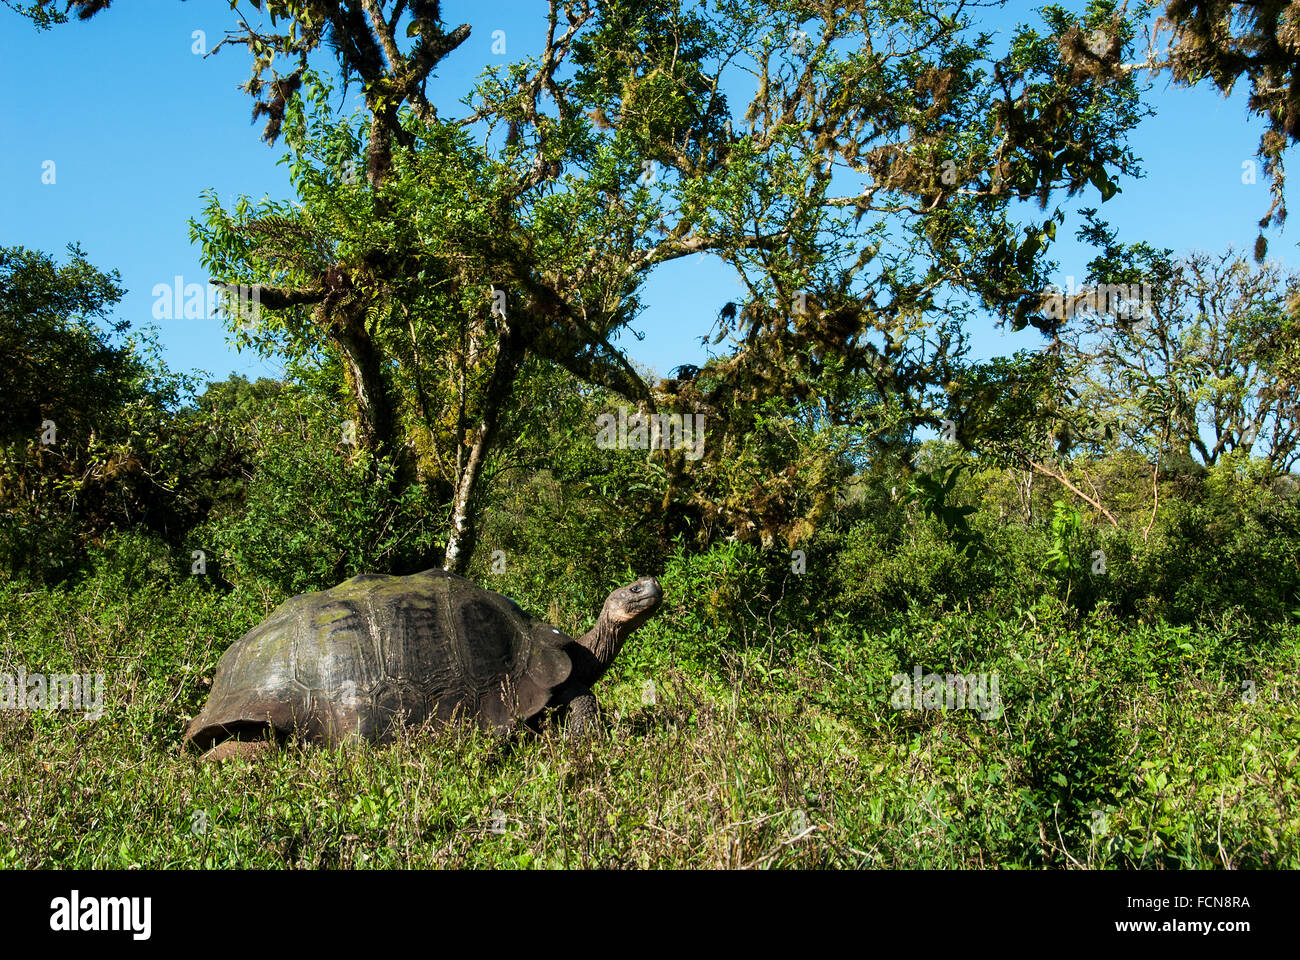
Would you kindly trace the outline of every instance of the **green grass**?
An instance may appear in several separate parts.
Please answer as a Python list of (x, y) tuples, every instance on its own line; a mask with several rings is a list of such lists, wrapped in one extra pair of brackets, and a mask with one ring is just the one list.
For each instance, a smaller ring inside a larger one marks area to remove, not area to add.
[[(0, 586), (0, 670), (106, 672), (106, 713), (96, 721), (70, 713), (0, 712), (0, 866), (7, 867), (1018, 867), (1300, 867), (1300, 709), (1300, 629), (1295, 622), (1246, 634), (1230, 616), (1206, 630), (1118, 621), (1103, 608), (1082, 620), (1054, 601), (1041, 601), (1009, 617), (960, 612), (915, 614), (889, 626), (834, 625), (829, 642), (801, 643), (798, 628), (751, 619), (722, 636), (685, 601), (691, 587), (666, 580), (670, 608), (638, 634), (599, 689), (607, 730), (589, 742), (530, 736), (503, 741), (466, 729), (417, 731), (390, 746), (292, 747), (261, 764), (202, 765), (180, 749), (180, 735), (207, 693), (205, 681), (221, 651), (282, 598), (217, 593), (194, 583), (125, 585), (102, 577), (65, 592)], [(891, 673), (997, 670), (1004, 714), (987, 722), (966, 711), (894, 711), (889, 705)], [(1242, 680), (1254, 683), (1254, 702), (1242, 698)]]

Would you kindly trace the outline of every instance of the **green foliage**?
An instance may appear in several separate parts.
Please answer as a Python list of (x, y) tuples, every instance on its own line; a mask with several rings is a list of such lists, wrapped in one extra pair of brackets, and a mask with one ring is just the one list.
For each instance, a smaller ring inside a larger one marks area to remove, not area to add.
[(1053, 514), (1051, 520), (1051, 542), (1048, 557), (1048, 566), (1057, 574), (1066, 575), (1079, 573), (1082, 567), (1078, 554), (1076, 541), (1079, 535), (1082, 517), (1078, 509), (1060, 500), (1053, 502)]
[(983, 539), (981, 533), (971, 528), (968, 517), (976, 511), (976, 507), (968, 505), (959, 506), (949, 501), (962, 471), (967, 468), (965, 464), (955, 463), (946, 468), (939, 468), (934, 474), (916, 473), (909, 484), (907, 498), (917, 505), (925, 516), (935, 519), (941, 524), (960, 552), (970, 558), (982, 548)]
[(236, 486), (216, 491), (208, 518), (191, 532), (186, 547), (206, 551), (210, 577), (228, 584), (259, 584), (287, 595), (325, 588), (360, 572), (411, 572), (436, 565), (442, 527), (440, 506), (429, 502), (421, 485), (400, 478), (392, 465), (357, 451), (341, 407), (307, 390), (293, 386), (253, 390), (244, 385), (229, 384), (211, 388), (194, 416), (203, 422), (217, 445), (239, 449), (243, 475)]
[(953, 386), (950, 401), (951, 418), (958, 425), (957, 440), (967, 449), (978, 449), (980, 456), (995, 465), (1022, 467), (1055, 451), (1068, 452), (1076, 435), (1086, 433), (1067, 386), (1069, 372), (1063, 368), (1059, 358), (1045, 352), (1019, 351), (1012, 357), (996, 357), (987, 362), (973, 363), (963, 368)]
[(113, 306), (122, 296), (117, 273), (103, 274), (91, 265), (77, 246), (68, 247), (69, 263), (60, 266), (50, 256), (20, 247), (0, 248), (0, 352), (7, 360), (0, 368), (0, 391), (7, 400), (0, 412), (0, 439), (7, 444), (35, 439), (40, 435), (42, 419), (58, 414), (63, 433), (85, 437), (103, 412), (112, 410), (132, 397), (132, 389), (148, 372), (128, 344), (112, 342), (127, 329), (125, 323), (107, 324)]
[(86, 569), (89, 545), (116, 528), (139, 525), (159, 535), (175, 525), (174, 502), (167, 482), (171, 444), (168, 409), (184, 395), (189, 382), (169, 373), (158, 358), (158, 346), (150, 336), (129, 335), (127, 322), (110, 320), (111, 309), (121, 295), (116, 273), (104, 274), (89, 264), (76, 246), (70, 246), (68, 263), (59, 265), (48, 255), (18, 247), (0, 249), (0, 393), (5, 399), (0, 411), (0, 572), (39, 581), (59, 581)]
[[(0, 584), (1, 669), (105, 671), (109, 695), (99, 720), (68, 712), (0, 712), (0, 865), (7, 867), (369, 867), (882, 867), (1293, 868), (1300, 864), (1300, 800), (1294, 770), (1300, 723), (1293, 663), (1300, 646), (1295, 623), (1274, 630), (1268, 649), (1248, 649), (1231, 620), (1199, 631), (1124, 622), (1104, 608), (1081, 620), (1050, 597), (1004, 615), (918, 612), (891, 628), (841, 621), (814, 643), (773, 643), (795, 622), (754, 606), (756, 555), (739, 547), (668, 570), (670, 608), (640, 632), (601, 689), (608, 734), (582, 746), (545, 736), (503, 745), (468, 728), (412, 732), (393, 745), (289, 750), (261, 764), (207, 767), (176, 751), (176, 740), (206, 695), (213, 665), (228, 642), (268, 613), (279, 596), (206, 590), (191, 578), (140, 583), (106, 568), (78, 587), (32, 593)], [(889, 706), (892, 673), (910, 673), (915, 664), (927, 671), (997, 672), (1002, 710), (994, 721), (963, 710), (895, 710)], [(749, 621), (750, 645), (730, 653), (696, 588), (724, 576), (719, 603)]]

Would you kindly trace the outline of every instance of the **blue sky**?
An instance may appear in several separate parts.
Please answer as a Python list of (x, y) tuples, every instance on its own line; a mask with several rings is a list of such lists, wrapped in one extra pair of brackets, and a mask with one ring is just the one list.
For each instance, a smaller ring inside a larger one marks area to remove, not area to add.
[[(283, 149), (260, 142), (261, 124), (250, 124), (251, 101), (237, 86), (248, 77), (249, 57), (241, 46), (205, 58), (192, 52), (200, 29), (210, 50), (232, 19), (227, 0), (130, 0), (83, 24), (76, 22), (41, 33), (9, 10), (0, 8), (0, 213), (0, 244), (33, 247), (61, 257), (68, 242), (79, 241), (96, 267), (118, 270), (128, 291), (117, 313), (137, 326), (156, 322), (167, 361), (176, 370), (203, 370), (217, 380), (234, 371), (251, 377), (279, 375), (278, 364), (233, 349), (219, 319), (153, 320), (154, 285), (206, 282), (186, 222), (201, 211), (200, 192), (212, 187), (227, 204), (235, 195), (289, 197), (286, 169), (277, 164)], [(1157, 114), (1143, 122), (1131, 141), (1147, 177), (1122, 183), (1123, 192), (1100, 208), (1124, 240), (1187, 250), (1252, 249), (1257, 221), (1269, 206), (1267, 183), (1242, 184), (1242, 163), (1253, 160), (1262, 124), (1247, 119), (1243, 92), (1225, 100), (1208, 86), (1192, 90), (1171, 87), (1161, 78), (1149, 96)], [(714, 261), (694, 257), (666, 265), (650, 276), (643, 298), (646, 308), (635, 325), (646, 337), (621, 342), (633, 359), (664, 374), (679, 363), (701, 363), (705, 355), (699, 343), (721, 304), (739, 292), (729, 274)], [(445, 0), (442, 13), (447, 24), (470, 23), (473, 35), (444, 64), (429, 93), (445, 115), (458, 114), (457, 102), (486, 64), (538, 52), (544, 35), (543, 2), (473, 3)], [(976, 356), (986, 357), (1040, 345), (1036, 330), (1005, 334), (985, 323), (972, 331)], [(1064, 275), (1083, 276), (1090, 254), (1072, 241), (1077, 221), (1070, 219), (1054, 252)], [(1270, 235), (1270, 256), (1296, 266), (1295, 246), (1284, 233)], [(506, 58), (492, 54), (494, 30), (506, 31)], [(1025, 19), (1028, 5), (1012, 4), (1015, 19)], [(55, 183), (41, 182), (52, 160)], [(1098, 197), (1083, 195), (1082, 204), (1096, 206)]]

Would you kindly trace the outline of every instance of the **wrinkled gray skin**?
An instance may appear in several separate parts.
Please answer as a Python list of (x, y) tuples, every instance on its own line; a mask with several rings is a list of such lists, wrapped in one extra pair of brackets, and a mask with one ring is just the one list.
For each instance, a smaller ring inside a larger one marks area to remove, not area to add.
[(609, 594), (595, 627), (576, 640), (533, 618), (508, 599), (439, 569), (404, 577), (361, 575), (327, 591), (291, 598), (228, 650), (218, 665), (209, 701), (190, 725), (185, 739), (206, 750), (204, 760), (259, 756), (291, 733), (310, 741), (331, 744), (352, 736), (379, 742), (390, 738), (401, 721), (472, 719), (488, 729), (509, 729), (517, 720), (536, 730), (548, 716), (564, 720), (570, 733), (585, 734), (594, 728), (598, 707), (591, 691), (628, 639), (660, 606), (664, 594), (655, 578), (643, 578)]

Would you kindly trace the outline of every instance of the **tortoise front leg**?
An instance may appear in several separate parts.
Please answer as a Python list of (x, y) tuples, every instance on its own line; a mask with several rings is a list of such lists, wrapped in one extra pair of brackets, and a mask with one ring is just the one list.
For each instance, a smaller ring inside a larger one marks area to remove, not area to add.
[(577, 683), (565, 685), (557, 694), (556, 706), (563, 709), (563, 721), (566, 732), (578, 737), (586, 737), (596, 732), (598, 728), (598, 711), (596, 698), (587, 686)]
[(199, 757), (202, 762), (217, 763), (232, 759), (241, 759), (253, 761), (262, 759), (275, 752), (278, 745), (273, 739), (241, 740), (232, 739), (221, 742)]

